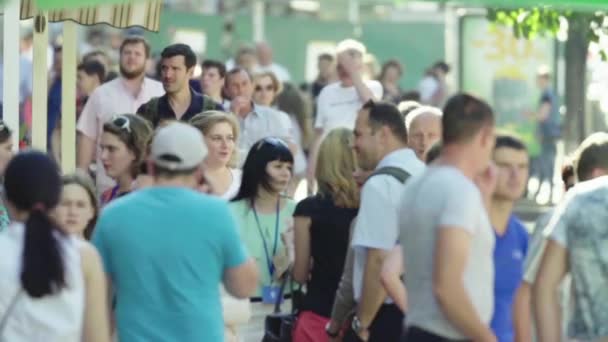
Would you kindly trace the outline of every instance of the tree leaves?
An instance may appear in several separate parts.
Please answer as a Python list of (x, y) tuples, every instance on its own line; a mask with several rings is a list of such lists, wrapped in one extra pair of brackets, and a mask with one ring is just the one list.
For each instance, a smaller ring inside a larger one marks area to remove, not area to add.
[[(578, 12), (570, 10), (558, 10), (546, 7), (537, 7), (533, 8), (507, 9), (488, 8), (487, 15), (488, 20), (497, 24), (511, 27), (516, 38), (532, 39), (538, 36), (556, 36), (560, 30), (564, 19), (570, 25), (577, 25), (576, 29), (581, 31), (589, 42), (599, 43), (601, 36), (608, 33), (608, 22), (607, 13), (603, 12)], [(602, 50), (601, 55), (605, 61), (608, 53)]]

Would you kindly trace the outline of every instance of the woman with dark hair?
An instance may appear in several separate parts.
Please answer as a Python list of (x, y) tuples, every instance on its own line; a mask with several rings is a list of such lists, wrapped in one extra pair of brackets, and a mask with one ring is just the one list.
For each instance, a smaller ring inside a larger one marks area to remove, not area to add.
[[(6, 168), (13, 156), (13, 151), (12, 132), (6, 124), (0, 119), (0, 179), (3, 178)], [(0, 197), (0, 232), (4, 230), (10, 223), (8, 212), (3, 203)]]
[(104, 192), (101, 197), (101, 206), (132, 191), (133, 183), (141, 169), (141, 165), (144, 160), (153, 131), (149, 123), (140, 116), (131, 114), (123, 114), (115, 117), (103, 125), (103, 133), (101, 136), (101, 159), (107, 175), (116, 181), (116, 186)]
[(243, 177), (239, 191), (230, 204), (230, 206), (240, 228), (240, 236), (251, 256), (256, 259), (259, 270), (259, 282), (255, 297), (251, 299), (254, 305), (255, 315), (245, 334), (249, 331), (263, 331), (263, 316), (271, 311), (271, 305), (260, 306), (256, 311), (255, 306), (262, 302), (269, 304), (273, 302), (272, 295), (278, 293), (278, 283), (277, 278), (286, 271), (289, 264), (287, 256), (287, 248), (293, 248), (284, 244), (282, 234), (292, 228), (293, 221), (292, 217), (295, 207), (294, 201), (281, 195), (286, 191), (292, 175), (293, 157), (286, 143), (277, 138), (266, 138), (257, 142), (251, 149), (248, 154), (243, 167)]
[(56, 212), (58, 222), (66, 232), (74, 235), (84, 240), (89, 240), (92, 235), (92, 232), (96, 223), (99, 211), (99, 205), (96, 196), (94, 184), (91, 178), (84, 172), (78, 171), (63, 178), (63, 189), (60, 203)]
[(49, 215), (59, 203), (62, 186), (57, 165), (45, 154), (34, 151), (18, 154), (8, 165), (5, 176), (5, 187), (8, 207), (14, 220), (6, 232), (0, 235), (0, 249), (2, 253), (0, 291), (0, 340), (13, 341), (77, 342), (81, 341), (110, 342), (110, 335), (107, 302), (106, 284), (99, 256), (92, 246), (64, 233)]

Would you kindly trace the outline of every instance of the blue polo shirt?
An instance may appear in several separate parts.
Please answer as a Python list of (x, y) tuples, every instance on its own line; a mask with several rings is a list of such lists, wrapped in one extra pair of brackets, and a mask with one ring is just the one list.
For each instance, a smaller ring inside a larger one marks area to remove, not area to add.
[(187, 188), (167, 187), (154, 187), (140, 190), (115, 200), (104, 208), (95, 230), (93, 241), (102, 258), (106, 273), (111, 279), (116, 297), (116, 315), (119, 341), (139, 342), (170, 341), (223, 341), (224, 328), (219, 286), (226, 270), (240, 265), (246, 261), (246, 254), (237, 231), (236, 223), (225, 201), (198, 193)]
[(496, 238), (494, 255), (495, 273), (495, 297), (494, 314), (492, 319), (491, 326), (499, 342), (510, 342), (514, 341), (513, 313), (513, 306), (516, 293), (522, 283), (523, 275), (523, 268), (525, 257), (527, 253), (529, 235), (525, 227), (519, 219), (512, 214), (509, 219), (505, 233), (501, 236), (496, 233)]

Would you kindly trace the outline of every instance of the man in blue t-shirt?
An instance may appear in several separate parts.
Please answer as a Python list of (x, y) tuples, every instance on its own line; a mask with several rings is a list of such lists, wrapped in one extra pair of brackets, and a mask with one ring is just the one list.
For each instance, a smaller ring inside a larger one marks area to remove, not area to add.
[(232, 296), (245, 299), (253, 294), (257, 285), (257, 270), (255, 262), (248, 257), (238, 235), (236, 224), (225, 202), (199, 193), (195, 189), (203, 178), (202, 162), (207, 153), (201, 134), (194, 128), (182, 123), (173, 123), (159, 130), (152, 144), (148, 169), (155, 178), (155, 186), (135, 192), (113, 202), (105, 208), (97, 224), (93, 240), (101, 255), (116, 297), (115, 313), (119, 340), (132, 342), (173, 341), (223, 341), (224, 330), (220, 297), (220, 283)]
[(511, 136), (499, 135), (496, 139), (496, 143), (493, 155), (493, 159), (498, 169), (497, 183), (490, 210), (490, 218), (496, 234), (496, 239), (494, 255), (495, 273), (494, 295), (495, 297), (494, 314), (491, 322), (491, 326), (499, 342), (526, 341), (531, 340), (531, 316), (529, 291), (522, 290), (523, 266), (528, 247), (528, 233), (519, 219), (512, 214), (513, 207), (516, 201), (522, 197), (527, 182), (529, 170), (529, 154), (521, 141)]

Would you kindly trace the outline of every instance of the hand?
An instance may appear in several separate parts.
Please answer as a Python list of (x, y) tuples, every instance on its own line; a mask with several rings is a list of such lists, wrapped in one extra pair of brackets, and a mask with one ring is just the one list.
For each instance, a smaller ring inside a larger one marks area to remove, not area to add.
[(235, 114), (243, 118), (244, 117), (250, 112), (251, 112), (251, 104), (250, 100), (240, 96), (234, 98), (231, 102), (231, 111)]
[(357, 335), (362, 341), (367, 341), (369, 340), (369, 336), (370, 334), (368, 329), (365, 329), (358, 332)]

